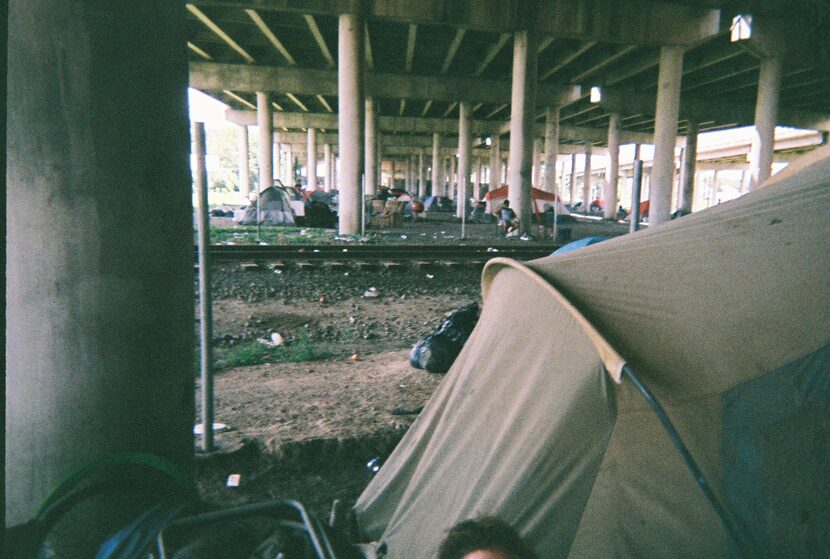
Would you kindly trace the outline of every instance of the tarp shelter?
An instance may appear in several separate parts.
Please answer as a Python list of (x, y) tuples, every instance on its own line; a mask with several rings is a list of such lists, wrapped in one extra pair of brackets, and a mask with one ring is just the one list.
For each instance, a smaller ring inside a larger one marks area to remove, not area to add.
[[(431, 400), (354, 506), (363, 537), (388, 545), (388, 558), (431, 558), (447, 529), (462, 519), (495, 514), (512, 524), (542, 557), (830, 557), (830, 332), (830, 150), (827, 157), (746, 196), (672, 222), (583, 249), (522, 264), (508, 259), (491, 259), (483, 272), (484, 306), (477, 327)], [(654, 394), (700, 471), (695, 476), (634, 381), (635, 377)], [(727, 523), (695, 480), (705, 479)]]
[[(260, 223), (266, 225), (295, 225), (294, 215), (288, 195), (283, 189), (274, 187), (269, 187), (261, 191), (260, 196), (261, 204)], [(243, 225), (257, 224), (257, 201), (255, 197), (250, 205), (237, 211), (233, 221)]]
[[(533, 202), (533, 210), (537, 217), (549, 207), (558, 206), (557, 211), (557, 215), (565, 215), (570, 214), (564, 205), (560, 203), (559, 199), (556, 194), (533, 188), (531, 190), (531, 199)], [(509, 187), (510, 186), (506, 185), (494, 190), (489, 191), (485, 194), (484, 199), (487, 204), (486, 213), (494, 213), (508, 197)]]

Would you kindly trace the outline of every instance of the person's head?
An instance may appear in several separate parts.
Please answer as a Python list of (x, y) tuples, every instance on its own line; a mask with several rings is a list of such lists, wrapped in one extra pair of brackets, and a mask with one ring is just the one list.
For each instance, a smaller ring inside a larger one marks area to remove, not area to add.
[(535, 554), (522, 540), (516, 531), (507, 523), (496, 517), (484, 517), (476, 519), (465, 520), (452, 527), (448, 532), (438, 551), (438, 559), (535, 559)]
[(508, 200), (505, 200), (502, 205), (504, 207), (509, 207), (509, 205), (510, 205)]

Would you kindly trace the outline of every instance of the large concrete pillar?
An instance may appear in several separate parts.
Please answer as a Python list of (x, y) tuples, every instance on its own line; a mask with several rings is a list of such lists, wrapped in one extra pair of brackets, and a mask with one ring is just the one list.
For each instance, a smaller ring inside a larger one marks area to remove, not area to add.
[(655, 144), (651, 186), (649, 192), (650, 205), (649, 214), (649, 224), (655, 225), (669, 220), (675, 169), (675, 151), (683, 60), (683, 47), (677, 46), (661, 46), (656, 105), (654, 140)]
[(468, 102), (462, 101), (459, 106), (459, 129), (458, 160), (458, 195), (457, 214), (460, 218), (463, 215), (468, 215), (470, 207), (469, 202), (472, 192), (472, 185), (470, 184), (472, 140), (471, 131), (471, 108)]
[(533, 139), (532, 156), (532, 184), (533, 188), (540, 188), (541, 175), (540, 171), (541, 155), (541, 144), (538, 137)]
[(362, 202), (361, 179), (363, 164), (364, 135), (363, 42), (364, 31), (362, 17), (355, 14), (340, 14), (338, 29), (338, 98), (339, 111), (338, 116), (340, 156), (339, 234), (358, 234), (361, 229), (361, 206)]
[(309, 127), (307, 130), (307, 154), (306, 158), (307, 186), (308, 190), (316, 190), (317, 184), (317, 132), (316, 128)]
[(569, 201), (571, 205), (576, 204), (576, 195), (577, 191), (576, 186), (576, 159), (577, 155), (574, 153), (571, 154), (570, 163), (571, 163), (570, 170), (569, 195)]
[[(89, 1), (47, 0), (36, 2), (17, 0), (8, 5), (8, 99), (7, 113), (6, 282), (6, 526), (16, 526), (32, 519), (45, 497), (85, 463), (124, 452), (148, 452), (167, 458), (190, 475), (194, 449), (193, 233), (187, 104), (188, 71), (184, 45), (185, 14), (183, 4), (161, 0), (113, 5)], [(69, 537), (100, 542), (123, 520), (137, 517), (136, 503), (122, 496), (116, 503), (91, 499), (71, 522)], [(75, 549), (59, 556), (94, 556), (95, 549)], [(136, 220), (136, 208), (155, 208)], [(138, 85), (152, 84), (152, 94)]]
[(239, 186), (240, 194), (247, 199), (250, 193), (250, 180), (249, 157), (249, 142), (248, 127), (241, 124), (238, 128), (238, 149), (239, 171)]
[(431, 194), (434, 196), (444, 196), (443, 185), (443, 180), (441, 176), (440, 142), (440, 133), (433, 133), (432, 138), (432, 164), (431, 175), (432, 187)]
[(585, 145), (585, 154), (583, 176), (583, 204), (582, 209), (585, 214), (590, 213), (590, 205), (592, 201), (592, 143), (588, 141)]
[(603, 215), (607, 220), (615, 217), (618, 200), (617, 191), (619, 176), (620, 123), (621, 118), (619, 113), (613, 111), (610, 115), (608, 134), (608, 162), (606, 172), (606, 184), (604, 185), (603, 200), (604, 204)]
[(681, 191), (680, 202), (677, 209), (691, 213), (693, 204), (695, 184), (696, 168), (698, 125), (694, 121), (689, 121), (683, 160), (682, 159)]
[(331, 144), (327, 143), (324, 146), (324, 188), (325, 192), (330, 192), (332, 189), (332, 155)]
[(531, 229), (531, 192), (533, 137), (533, 123), (535, 107), (535, 90), (537, 70), (537, 41), (534, 31), (516, 31), (514, 35), (514, 50), (512, 76), (511, 112), (508, 177), (510, 203), (520, 220), (520, 232), (524, 233)]
[(427, 194), (425, 175), (425, 170), (424, 151), (423, 149), (419, 151), (418, 158), (418, 195), (419, 199), (424, 200)]
[(365, 100), (365, 161), (364, 165), (365, 187), (367, 195), (374, 195), (377, 191), (377, 186), (379, 182), (378, 157), (378, 119), (374, 99), (368, 96)]
[(413, 177), (414, 179), (414, 172), (413, 155), (409, 154), (406, 158), (405, 163), (405, 177), (406, 191), (411, 194), (414, 189)]
[(495, 190), (501, 186), (501, 178), (502, 174), (501, 169), (502, 165), (501, 156), (501, 142), (500, 135), (496, 134), (491, 139), (490, 175), (489, 182), (489, 190)]
[(774, 151), (774, 136), (777, 119), (779, 97), (782, 73), (782, 57), (769, 57), (761, 60), (755, 114), (755, 127), (752, 138), (750, 153), (750, 168), (749, 191), (755, 190), (771, 175)]
[(472, 195), (478, 201), (479, 197), (482, 175), (482, 169), (481, 158), (475, 157), (473, 161), (473, 184)]
[(256, 92), (257, 102), (258, 149), (259, 179), (259, 184), (258, 193), (273, 185), (273, 125), (272, 114), (270, 104), (270, 97), (268, 93), (260, 92)]
[(544, 190), (553, 193), (557, 192), (556, 185), (556, 164), (559, 145), (559, 124), (560, 108), (557, 106), (549, 106), (546, 111), (545, 144), (545, 173)]

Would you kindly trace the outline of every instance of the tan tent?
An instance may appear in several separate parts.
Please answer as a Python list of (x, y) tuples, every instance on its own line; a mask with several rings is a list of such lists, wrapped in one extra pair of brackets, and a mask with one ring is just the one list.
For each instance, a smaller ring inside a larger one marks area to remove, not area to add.
[[(490, 261), (483, 274), (484, 306), (478, 326), (433, 398), (354, 507), (364, 537), (387, 545), (389, 558), (431, 558), (447, 529), (461, 519), (496, 514), (515, 526), (542, 557), (830, 557), (830, 157), (814, 158), (797, 171), (774, 179), (774, 184), (729, 203), (644, 231), (524, 265), (503, 258)], [(688, 452), (688, 463), (634, 380), (650, 388)]]

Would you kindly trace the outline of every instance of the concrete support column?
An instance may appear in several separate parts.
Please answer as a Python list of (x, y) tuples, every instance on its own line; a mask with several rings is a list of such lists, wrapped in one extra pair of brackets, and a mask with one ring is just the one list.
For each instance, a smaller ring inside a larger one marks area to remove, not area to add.
[(510, 135), (508, 177), (510, 204), (521, 221), (519, 227), (521, 234), (530, 230), (531, 214), (531, 192), (533, 137), (533, 122), (535, 107), (535, 90), (537, 71), (537, 39), (533, 31), (516, 31), (514, 35), (514, 45), (512, 79)]
[(458, 157), (453, 155), (450, 159), (450, 169), (449, 186), (450, 198), (457, 201), (458, 195)]
[(604, 188), (603, 197), (604, 206), (603, 215), (606, 219), (610, 219), (615, 216), (618, 199), (617, 193), (619, 177), (620, 124), (621, 118), (620, 113), (612, 112), (610, 116), (608, 132), (608, 163), (606, 173), (606, 183)]
[(782, 73), (782, 57), (771, 57), (762, 59), (760, 67), (755, 116), (755, 129), (753, 133), (750, 154), (750, 168), (749, 191), (755, 190), (771, 175), (774, 151), (774, 136), (777, 119), (779, 97)]
[(669, 220), (675, 169), (675, 149), (679, 108), (683, 61), (683, 47), (677, 46), (661, 46), (656, 105), (654, 141), (655, 142), (651, 186), (649, 192), (650, 205), (649, 214), (649, 224), (655, 225)]
[(365, 185), (367, 195), (372, 195), (376, 194), (379, 182), (378, 157), (378, 119), (374, 99), (368, 96), (365, 100), (365, 161), (364, 165)]
[(327, 143), (324, 146), (324, 188), (325, 192), (330, 192), (332, 188), (332, 163), (331, 144)]
[(407, 154), (406, 159), (406, 191), (411, 194), (413, 189), (412, 180), (413, 173), (412, 156)]
[(473, 196), (477, 201), (479, 197), (482, 175), (482, 169), (481, 158), (475, 156), (473, 163)]
[(582, 209), (585, 214), (590, 213), (590, 205), (592, 201), (592, 143), (588, 141), (585, 145), (585, 155), (583, 177), (583, 204)]
[(316, 190), (317, 184), (317, 132), (316, 128), (307, 128), (307, 155), (306, 159), (307, 185), (308, 190)]
[(681, 187), (681, 195), (678, 209), (690, 213), (693, 205), (695, 184), (698, 129), (698, 124), (690, 120), (686, 137), (686, 144), (682, 164)]
[(250, 193), (250, 180), (249, 157), (249, 144), (248, 127), (244, 125), (238, 126), (238, 140), (239, 178), (239, 185), (240, 193), (247, 199)]
[(424, 150), (420, 150), (418, 156), (418, 195), (419, 199), (424, 200), (427, 194), (425, 175), (425, 171)]
[(338, 24), (338, 103), (339, 107), (338, 120), (338, 143), (340, 147), (339, 234), (358, 234), (361, 229), (361, 206), (362, 202), (361, 177), (363, 166), (364, 132), (364, 115), (363, 42), (364, 30), (362, 17), (355, 14), (340, 14)]
[(569, 191), (569, 200), (572, 206), (576, 201), (576, 191), (577, 193), (576, 184), (576, 153), (571, 154), (570, 180)]
[(443, 182), (440, 170), (441, 165), (440, 154), (440, 133), (433, 133), (432, 138), (432, 164), (431, 175), (432, 187), (431, 194), (434, 196), (443, 196)]
[(471, 108), (468, 102), (462, 101), (459, 106), (458, 182), (458, 194), (457, 215), (460, 217), (469, 213), (469, 201), (472, 194), (472, 185), (470, 184), (471, 166), (472, 137), (471, 132)]
[(538, 138), (534, 138), (532, 152), (532, 184), (533, 188), (540, 188), (541, 176), (541, 144)]
[(490, 177), (489, 180), (489, 190), (495, 190), (501, 186), (502, 169), (501, 150), (501, 137), (497, 134), (491, 137)]
[[(190, 476), (194, 449), (193, 231), (187, 103), (188, 68), (183, 48), (185, 20), (182, 5), (164, 0), (119, 4), (47, 0), (40, 2), (17, 1), (8, 5), (8, 99), (7, 113), (6, 284), (5, 500), (6, 526), (17, 526), (33, 518), (41, 502), (68, 476), (90, 461), (125, 452), (150, 452), (170, 460)], [(132, 499), (122, 497), (116, 502), (103, 498), (87, 500), (68, 526), (73, 541), (99, 542), (142, 510)], [(96, 549), (63, 550), (57, 534), (57, 556), (91, 557)], [(135, 208), (155, 208), (136, 220)], [(153, 95), (136, 84), (152, 84)], [(132, 202), (124, 204), (123, 194), (128, 191)]]
[(544, 190), (553, 193), (557, 192), (556, 185), (556, 164), (559, 145), (559, 124), (560, 108), (557, 106), (549, 106), (546, 111), (545, 144), (545, 173)]
[(273, 185), (273, 124), (269, 93), (257, 92), (257, 112), (259, 168), (259, 184), (258, 193)]
[(390, 183), (389, 188), (395, 188), (396, 170), (396, 160), (393, 156), (390, 160)]

